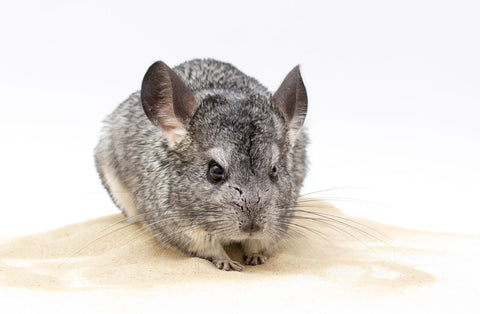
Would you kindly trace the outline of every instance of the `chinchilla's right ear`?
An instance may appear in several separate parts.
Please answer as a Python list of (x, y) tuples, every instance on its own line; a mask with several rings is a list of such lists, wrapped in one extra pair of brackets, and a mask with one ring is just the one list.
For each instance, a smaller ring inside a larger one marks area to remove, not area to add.
[(285, 78), (280, 86), (273, 96), (273, 100), (283, 114), (286, 120), (289, 129), (288, 134), (289, 140), (292, 145), (295, 143), (295, 139), (300, 129), (302, 128), (307, 112), (308, 103), (307, 98), (307, 94), (300, 71), (298, 64), (297, 66), (292, 69)]
[(186, 133), (186, 127), (188, 122), (192, 117), (197, 107), (197, 103), (192, 92), (177, 74), (164, 63), (160, 60), (150, 66), (145, 75), (142, 83), (141, 94), (141, 99), (144, 110), (151, 122), (161, 129), (168, 141), (169, 147), (172, 147), (181, 140)]

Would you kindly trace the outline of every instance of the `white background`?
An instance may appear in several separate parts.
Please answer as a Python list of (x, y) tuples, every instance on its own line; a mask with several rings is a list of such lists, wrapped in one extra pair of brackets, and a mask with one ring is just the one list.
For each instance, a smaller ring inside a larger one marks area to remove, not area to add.
[(0, 179), (1, 203), (0, 236), (11, 236), (39, 231), (118, 212), (101, 186), (93, 164), (93, 149), (97, 141), (102, 119), (132, 92), (139, 88), (143, 75), (150, 64), (159, 59), (172, 66), (192, 58), (211, 57), (230, 62), (246, 73), (258, 79), (273, 91), (292, 67), (300, 62), (309, 97), (309, 111), (306, 123), (311, 137), (310, 154), (310, 170), (303, 193), (342, 186), (351, 188), (319, 193), (317, 197), (353, 198), (367, 201), (343, 201), (334, 203), (348, 213), (402, 226), (437, 231), (478, 234), (480, 162), (480, 6), (478, 1), (414, 1), (236, 1), (148, 2), (52, 1), (12, 1), (0, 7)]

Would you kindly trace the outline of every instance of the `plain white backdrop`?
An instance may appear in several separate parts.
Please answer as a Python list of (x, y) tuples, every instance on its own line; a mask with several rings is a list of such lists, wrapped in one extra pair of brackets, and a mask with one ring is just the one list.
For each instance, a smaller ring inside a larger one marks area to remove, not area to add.
[(480, 6), (478, 1), (415, 1), (246, 1), (238, 2), (216, 1), (131, 1), (21, 1), (2, 3), (0, 11), (0, 182), (2, 217), (0, 221), (0, 236), (11, 236), (39, 231), (118, 212), (101, 186), (93, 164), (93, 149), (97, 142), (102, 119), (132, 92), (138, 90), (145, 71), (157, 59), (173, 66), (191, 58), (210, 57), (230, 62), (249, 75), (253, 76), (273, 91), (292, 67), (300, 63), (309, 98), (309, 110), (306, 123), (312, 140), (309, 148), (310, 170), (303, 193), (339, 187), (347, 188), (319, 193), (317, 197), (344, 199), (334, 203), (347, 213), (401, 226), (447, 232), (478, 234), (480, 178)]

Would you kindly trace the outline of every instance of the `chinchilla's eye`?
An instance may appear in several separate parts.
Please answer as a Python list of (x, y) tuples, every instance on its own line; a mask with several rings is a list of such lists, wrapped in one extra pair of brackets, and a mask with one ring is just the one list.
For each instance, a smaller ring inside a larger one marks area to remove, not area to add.
[(213, 183), (218, 183), (224, 180), (225, 178), (225, 174), (223, 168), (214, 161), (212, 161), (209, 163), (208, 172), (208, 176), (209, 180)]
[(270, 177), (272, 181), (275, 181), (277, 178), (278, 174), (277, 167), (275, 166), (273, 166), (270, 173)]

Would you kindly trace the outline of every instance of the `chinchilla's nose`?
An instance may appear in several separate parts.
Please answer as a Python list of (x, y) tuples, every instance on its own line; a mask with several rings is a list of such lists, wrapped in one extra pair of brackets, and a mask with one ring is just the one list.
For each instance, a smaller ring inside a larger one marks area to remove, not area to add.
[(262, 230), (262, 227), (258, 224), (252, 221), (251, 222), (244, 224), (241, 229), (244, 232), (249, 233), (253, 233), (258, 232)]

